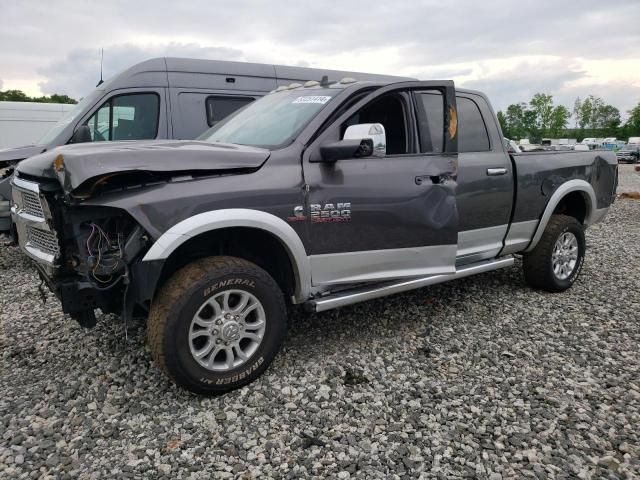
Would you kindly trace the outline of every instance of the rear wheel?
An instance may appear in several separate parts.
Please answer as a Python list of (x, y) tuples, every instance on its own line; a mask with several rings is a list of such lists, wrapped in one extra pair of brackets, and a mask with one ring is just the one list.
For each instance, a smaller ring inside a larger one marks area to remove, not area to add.
[(551, 292), (560, 292), (570, 288), (579, 275), (584, 259), (586, 245), (583, 226), (575, 218), (564, 215), (553, 215), (550, 220), (539, 242), (532, 251), (524, 255), (523, 261), (524, 275), (528, 284), (535, 288)]
[(193, 392), (209, 394), (226, 392), (250, 383), (264, 372), (279, 350), (286, 331), (286, 311), (283, 295), (275, 281), (261, 268), (245, 260), (233, 257), (210, 257), (191, 263), (173, 275), (162, 288), (152, 306), (148, 322), (148, 339), (153, 358), (175, 383)]

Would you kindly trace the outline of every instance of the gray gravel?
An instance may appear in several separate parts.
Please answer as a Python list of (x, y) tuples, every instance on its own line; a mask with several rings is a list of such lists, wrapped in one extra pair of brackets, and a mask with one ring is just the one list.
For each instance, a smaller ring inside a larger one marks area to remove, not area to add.
[(627, 192), (640, 192), (640, 174), (635, 173), (634, 169), (637, 165), (627, 164), (620, 164), (619, 167), (620, 174), (619, 179), (618, 193)]
[(246, 388), (217, 398), (196, 397), (171, 385), (152, 363), (144, 344), (144, 326), (132, 326), (126, 342), (122, 323), (101, 315), (96, 329), (85, 331), (63, 315), (51, 295), (43, 306), (34, 269), (16, 248), (0, 248), (0, 478), (295, 478), (462, 478), (640, 478), (640, 201), (619, 200), (605, 222), (588, 231), (588, 255), (581, 278), (569, 292), (554, 295), (532, 291), (523, 284), (520, 266), (314, 316), (294, 313), (290, 334), (283, 350), (265, 376)]

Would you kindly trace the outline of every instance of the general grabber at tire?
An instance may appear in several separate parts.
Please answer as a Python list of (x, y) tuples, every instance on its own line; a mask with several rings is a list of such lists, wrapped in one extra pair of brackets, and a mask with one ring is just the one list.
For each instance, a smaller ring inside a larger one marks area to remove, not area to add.
[(262, 374), (275, 357), (286, 333), (286, 310), (282, 291), (268, 273), (252, 263), (235, 257), (222, 256), (199, 259), (179, 270), (164, 284), (152, 305), (148, 321), (148, 341), (153, 358), (175, 383), (195, 393), (208, 394), (223, 393), (250, 383)]
[(524, 255), (523, 264), (525, 280), (532, 287), (550, 292), (560, 292), (569, 288), (576, 280), (581, 270), (585, 254), (585, 238), (584, 229), (581, 223), (573, 217), (562, 215), (553, 215), (548, 223), (540, 241), (532, 251)]

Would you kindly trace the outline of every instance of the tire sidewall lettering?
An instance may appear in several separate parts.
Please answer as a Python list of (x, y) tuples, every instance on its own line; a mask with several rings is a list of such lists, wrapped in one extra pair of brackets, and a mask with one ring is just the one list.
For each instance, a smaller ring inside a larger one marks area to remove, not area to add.
[(221, 280), (205, 288), (204, 288), (202, 296), (206, 298), (211, 297), (214, 292), (222, 288), (233, 287), (247, 287), (255, 289), (255, 281), (250, 279), (244, 278), (230, 278), (232, 279)]

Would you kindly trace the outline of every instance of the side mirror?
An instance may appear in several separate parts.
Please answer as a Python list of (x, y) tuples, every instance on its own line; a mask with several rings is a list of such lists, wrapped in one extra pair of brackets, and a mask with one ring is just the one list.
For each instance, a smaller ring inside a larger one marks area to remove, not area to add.
[(323, 145), (320, 147), (321, 161), (331, 163), (340, 160), (371, 156), (373, 151), (373, 141), (370, 139), (352, 139), (350, 140), (343, 140)]
[(71, 138), (70, 143), (80, 143), (91, 142), (92, 140), (90, 128), (85, 124), (79, 126), (74, 132)]
[(345, 132), (344, 136), (344, 140), (357, 139), (371, 139), (373, 143), (373, 151), (370, 155), (377, 157), (384, 157), (386, 154), (386, 133), (383, 125), (379, 123), (370, 123), (366, 124), (350, 125)]
[(386, 137), (383, 125), (377, 123), (372, 124), (362, 124), (349, 126), (345, 132), (343, 140), (323, 145), (320, 147), (321, 161), (328, 162), (353, 158), (373, 157), (383, 157), (386, 153)]

